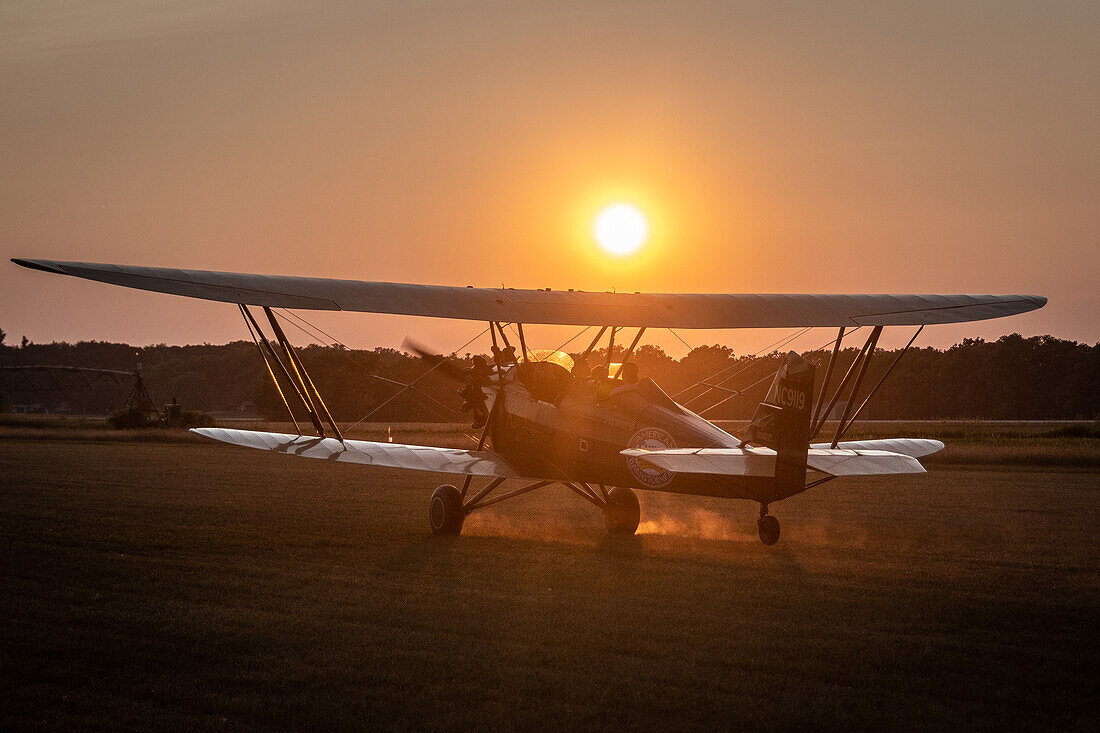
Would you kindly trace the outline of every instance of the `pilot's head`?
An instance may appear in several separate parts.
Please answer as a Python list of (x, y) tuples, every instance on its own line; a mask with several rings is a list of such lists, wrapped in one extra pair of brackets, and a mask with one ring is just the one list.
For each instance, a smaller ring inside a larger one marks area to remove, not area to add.
[(636, 384), (639, 379), (639, 372), (637, 364), (633, 362), (628, 362), (623, 365), (620, 375), (623, 381), (628, 384)]

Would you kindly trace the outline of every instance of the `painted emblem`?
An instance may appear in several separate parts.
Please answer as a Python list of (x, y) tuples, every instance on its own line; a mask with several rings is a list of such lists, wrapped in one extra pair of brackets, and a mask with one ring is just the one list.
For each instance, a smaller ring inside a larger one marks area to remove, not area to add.
[[(627, 460), (630, 471), (643, 485), (655, 488), (661, 488), (667, 486), (673, 479), (675, 474), (671, 471), (659, 467), (645, 460), (630, 456)], [(676, 445), (671, 435), (663, 429), (652, 427), (637, 430), (629, 442), (628, 447), (646, 450), (660, 450), (676, 448)]]

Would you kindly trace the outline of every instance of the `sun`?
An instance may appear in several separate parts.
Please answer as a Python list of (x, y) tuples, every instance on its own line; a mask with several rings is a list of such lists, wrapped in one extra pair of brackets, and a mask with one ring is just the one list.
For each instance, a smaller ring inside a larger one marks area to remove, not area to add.
[(607, 253), (618, 256), (625, 256), (636, 252), (648, 238), (649, 228), (645, 215), (636, 207), (627, 203), (615, 203), (604, 208), (595, 219), (593, 227), (594, 236), (602, 249)]

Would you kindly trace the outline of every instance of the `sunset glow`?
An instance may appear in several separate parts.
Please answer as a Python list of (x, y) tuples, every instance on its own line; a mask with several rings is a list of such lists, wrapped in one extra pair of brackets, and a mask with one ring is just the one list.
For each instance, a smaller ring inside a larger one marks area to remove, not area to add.
[[(1095, 4), (1072, 0), (1049, 13), (983, 0), (959, 10), (952, 4), (840, 12), (826, 4), (654, 3), (510, 3), (508, 13), (457, 8), (430, 14), (416, 3), (326, 4), (75, 2), (62, 4), (9, 3), (0, 55), (7, 103), (0, 145), (0, 241), (8, 243), (0, 274), (0, 323), (9, 343), (98, 340), (139, 344), (226, 343), (247, 336), (236, 308), (28, 277), (5, 259), (21, 257), (442, 285), (686, 293), (929, 292), (1044, 293), (1051, 304), (1018, 320), (943, 326), (922, 334), (920, 343), (945, 348), (967, 337), (995, 340), (1009, 331), (1100, 341), (1100, 265), (1096, 123)], [(454, 322), (407, 316), (362, 316), (326, 311), (315, 323), (353, 346), (397, 348), (411, 334), (444, 349), (462, 344)], [(721, 343), (751, 354), (783, 335), (754, 329), (701, 334), (687, 343)], [(645, 337), (678, 357), (690, 346), (656, 329)], [(633, 210), (607, 234), (601, 214), (618, 204)], [(572, 336), (546, 326), (546, 347)]]
[(595, 238), (603, 250), (612, 255), (623, 256), (636, 252), (646, 240), (649, 232), (649, 227), (645, 216), (637, 207), (623, 202), (607, 206), (596, 218), (593, 229)]

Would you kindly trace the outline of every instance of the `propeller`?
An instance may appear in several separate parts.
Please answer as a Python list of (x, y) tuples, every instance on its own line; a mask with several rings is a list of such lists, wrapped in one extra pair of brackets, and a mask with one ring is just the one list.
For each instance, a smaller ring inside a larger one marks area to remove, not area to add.
[(430, 364), (431, 368), (456, 381), (463, 382), (467, 381), (467, 370), (455, 364), (451, 358), (434, 352), (406, 337), (403, 343), (404, 348), (416, 354)]
[(406, 337), (403, 343), (403, 347), (419, 356), (442, 374), (462, 384), (457, 393), (463, 401), (460, 411), (472, 413), (474, 429), (483, 428), (488, 418), (486, 398), (483, 388), (489, 385), (491, 370), (483, 358), (479, 356), (473, 357), (473, 366), (466, 368), (461, 367), (455, 363), (451, 357), (446, 357), (436, 353)]

